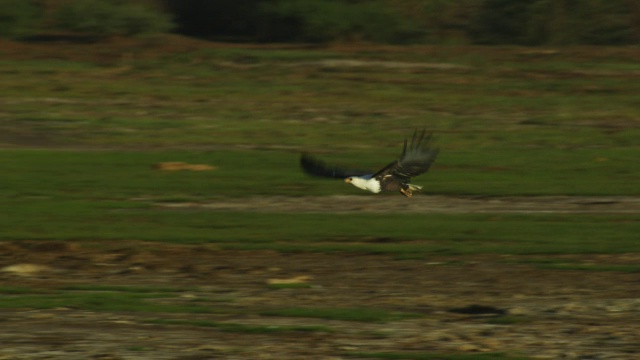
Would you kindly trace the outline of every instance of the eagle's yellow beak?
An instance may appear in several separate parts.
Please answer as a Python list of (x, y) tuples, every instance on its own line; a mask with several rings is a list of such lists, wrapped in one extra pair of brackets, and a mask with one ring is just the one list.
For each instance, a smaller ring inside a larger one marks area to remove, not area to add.
[(350, 178), (346, 178), (345, 181), (344, 179), (345, 183), (351, 183), (352, 182), (352, 178), (348, 177)]

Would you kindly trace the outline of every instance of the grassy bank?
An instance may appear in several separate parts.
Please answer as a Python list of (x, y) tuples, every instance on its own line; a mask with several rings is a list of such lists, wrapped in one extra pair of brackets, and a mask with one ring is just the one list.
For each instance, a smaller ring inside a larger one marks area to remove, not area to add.
[[(59, 48), (55, 60), (48, 45), (6, 50), (0, 68), (3, 75), (0, 167), (4, 239), (135, 239), (177, 242), (217, 242), (229, 246), (291, 249), (360, 250), (400, 253), (442, 251), (457, 253), (480, 252), (617, 252), (638, 250), (632, 239), (637, 230), (637, 216), (441, 215), (355, 215), (275, 213), (267, 214), (162, 209), (155, 205), (160, 202), (215, 201), (226, 198), (350, 194), (369, 196), (341, 183), (308, 178), (297, 169), (300, 151), (312, 151), (335, 163), (375, 169), (396, 158), (404, 138), (420, 127), (436, 133), (442, 152), (431, 173), (415, 180), (433, 194), (500, 196), (579, 195), (639, 196), (638, 143), (640, 116), (640, 67), (635, 60), (637, 50), (605, 48), (542, 49), (463, 47), (336, 47), (324, 49), (225, 46), (201, 43), (176, 52), (176, 38), (166, 43), (112, 44), (110, 53), (86, 43)], [(161, 171), (153, 167), (163, 161), (210, 165), (209, 171)], [(420, 245), (391, 245), (366, 243), (376, 237), (426, 242)]]

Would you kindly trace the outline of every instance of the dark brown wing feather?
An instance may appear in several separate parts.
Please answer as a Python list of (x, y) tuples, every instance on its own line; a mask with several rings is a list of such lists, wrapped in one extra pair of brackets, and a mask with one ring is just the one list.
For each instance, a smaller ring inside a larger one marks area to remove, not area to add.
[(344, 168), (329, 166), (324, 162), (306, 153), (302, 153), (300, 160), (300, 165), (304, 172), (310, 175), (322, 177), (335, 178), (346, 178), (354, 176), (363, 176), (372, 174), (372, 172), (368, 171), (344, 169)]
[(420, 175), (428, 171), (430, 167), (437, 157), (440, 150), (431, 146), (431, 134), (426, 135), (425, 130), (420, 133), (415, 131), (408, 147), (406, 138), (405, 140), (403, 150), (399, 159), (391, 163), (373, 175), (377, 179), (382, 182), (383, 180), (390, 181), (389, 176), (390, 175), (403, 183), (408, 182), (410, 178)]

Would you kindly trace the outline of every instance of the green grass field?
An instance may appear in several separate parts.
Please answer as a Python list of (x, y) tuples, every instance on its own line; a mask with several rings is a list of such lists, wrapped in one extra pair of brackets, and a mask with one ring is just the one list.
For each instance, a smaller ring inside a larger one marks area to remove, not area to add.
[[(56, 59), (34, 55), (2, 53), (0, 99), (0, 241), (40, 240), (107, 242), (138, 240), (177, 244), (213, 244), (221, 249), (249, 250), (266, 249), (287, 252), (350, 252), (393, 255), (401, 259), (425, 258), (431, 255), (538, 254), (543, 259), (531, 264), (544, 268), (590, 271), (638, 271), (637, 266), (598, 267), (559, 261), (545, 263), (543, 255), (639, 253), (640, 214), (442, 214), (312, 213), (209, 210), (205, 207), (174, 208), (161, 205), (189, 202), (202, 204), (235, 199), (344, 195), (373, 196), (340, 182), (305, 177), (297, 166), (301, 151), (314, 152), (329, 162), (375, 169), (393, 160), (400, 152), (403, 139), (422, 127), (434, 133), (441, 155), (430, 173), (414, 181), (425, 186), (426, 194), (408, 201), (429, 201), (428, 194), (484, 197), (569, 195), (574, 196), (640, 196), (640, 66), (637, 49), (590, 48), (544, 49), (463, 47), (347, 48), (210, 47), (145, 56), (145, 50), (125, 49), (103, 61), (84, 57)], [(61, 288), (44, 294), (29, 288), (4, 287), (0, 308), (51, 308), (73, 306), (91, 311), (210, 312), (210, 307), (196, 303), (166, 304), (153, 301), (173, 297), (181, 289)], [(385, 321), (413, 315), (374, 309), (289, 309), (275, 309), (262, 315), (303, 316), (356, 321)], [(211, 327), (234, 332), (331, 332), (329, 326), (276, 327), (158, 318), (150, 322), (163, 325)], [(464, 359), (517, 359), (496, 353), (462, 356), (360, 352), (352, 355), (359, 358)], [(214, 166), (210, 171), (160, 171), (153, 166), (166, 161)], [(378, 195), (382, 207), (387, 199), (389, 195)]]
[[(507, 216), (487, 221), (492, 216), (440, 215), (391, 215), (393, 226), (382, 226), (377, 215), (365, 214), (355, 216), (246, 213), (239, 217), (225, 212), (158, 210), (157, 202), (208, 201), (230, 198), (348, 194), (368, 195), (341, 183), (310, 178), (300, 173), (297, 163), (300, 151), (318, 152), (328, 161), (374, 169), (396, 158), (403, 139), (418, 127), (434, 132), (442, 153), (431, 173), (416, 180), (431, 194), (499, 196), (580, 195), (639, 196), (639, 181), (640, 67), (629, 52), (610, 50), (605, 62), (599, 48), (547, 51), (508, 48), (420, 48), (306, 50), (302, 49), (210, 48), (146, 58), (130, 56), (111, 62), (38, 59), (0, 62), (4, 83), (0, 91), (3, 98), (0, 194), (3, 199), (2, 239), (138, 239), (174, 242), (223, 242), (229, 246), (278, 247), (281, 240), (293, 241), (295, 250), (324, 248), (313, 243), (338, 238), (360, 239), (378, 235), (434, 242), (425, 251), (446, 249), (453, 252), (496, 251), (492, 243), (508, 243), (507, 252), (577, 251), (580, 243), (584, 251), (636, 251), (637, 216)], [(215, 166), (213, 171), (160, 172), (151, 168), (155, 163), (177, 161)], [(328, 232), (310, 231), (326, 221), (335, 225)], [(393, 246), (389, 251), (402, 253), (402, 246)], [(371, 251), (383, 251), (381, 246), (371, 246)], [(283, 229), (281, 223), (296, 224)]]

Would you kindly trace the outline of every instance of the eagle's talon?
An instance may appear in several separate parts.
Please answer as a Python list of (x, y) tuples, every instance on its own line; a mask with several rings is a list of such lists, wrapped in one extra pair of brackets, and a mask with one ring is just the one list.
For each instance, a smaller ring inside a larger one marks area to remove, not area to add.
[(412, 196), (412, 191), (409, 189), (400, 189), (400, 191), (402, 194), (408, 198), (411, 198)]

